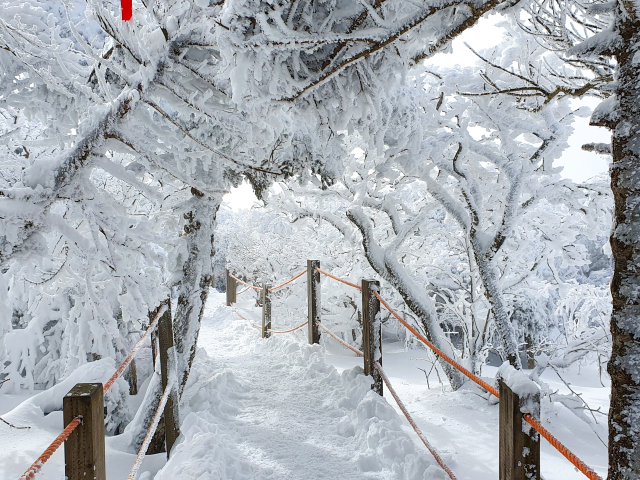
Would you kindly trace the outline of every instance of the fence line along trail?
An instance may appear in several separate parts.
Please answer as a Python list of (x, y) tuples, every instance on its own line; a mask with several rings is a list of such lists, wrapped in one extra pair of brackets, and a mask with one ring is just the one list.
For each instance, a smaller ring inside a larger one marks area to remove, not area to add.
[(351, 479), (442, 478), (442, 472), (426, 450), (421, 451), (403, 428), (400, 418), (387, 401), (371, 391), (370, 383), (358, 368), (340, 373), (322, 361), (321, 345), (307, 345), (304, 329), (285, 335), (276, 335), (267, 340), (261, 339), (249, 322), (234, 314), (236, 307), (243, 317), (257, 321), (259, 309), (251, 308), (252, 300), (224, 308), (224, 295), (211, 294), (199, 339), (200, 348), (183, 398), (182, 429), (186, 439), (175, 447), (168, 463), (155, 479), (231, 478), (236, 479)]
[[(360, 286), (321, 270), (317, 260), (308, 260), (306, 269), (274, 287), (252, 285), (227, 272), (227, 291), (221, 295), (212, 289), (203, 317), (195, 359), (183, 396), (179, 398), (175, 371), (174, 334), (169, 299), (159, 305), (147, 330), (117, 369), (109, 358), (78, 369), (74, 377), (38, 395), (8, 413), (9, 420), (24, 423), (55, 408), (53, 401), (68, 391), (61, 403), (65, 430), (50, 439), (38, 438), (36, 432), (17, 430), (13, 441), (0, 440), (0, 447), (21, 451), (15, 464), (0, 464), (0, 478), (32, 479), (65, 476), (70, 480), (82, 480), (91, 471), (95, 480), (124, 480), (126, 468), (128, 480), (257, 479), (396, 479), (401, 480), (462, 479), (540, 480), (542, 466), (565, 480), (575, 473), (593, 480), (603, 478), (574, 452), (578, 452), (602, 473), (604, 463), (585, 453), (602, 452), (587, 447), (589, 436), (582, 427), (541, 402), (539, 388), (526, 373), (504, 363), (495, 373), (495, 380), (480, 378), (438, 348), (396, 312), (384, 298), (379, 281), (362, 279)], [(154, 334), (155, 372), (149, 377), (147, 398), (157, 397), (153, 417), (136, 456), (132, 453), (129, 439), (136, 429), (106, 439), (103, 419), (104, 395), (119, 381), (132, 360), (147, 345)], [(411, 378), (409, 363), (420, 350), (393, 352), (388, 339), (383, 349), (381, 306), (418, 341), (473, 381), (457, 391), (436, 393), (428, 385)], [(362, 296), (362, 343), (359, 349), (339, 337), (339, 324), (321, 322), (322, 289), (320, 275), (330, 280), (325, 289), (338, 282), (359, 290)], [(302, 318), (273, 316), (271, 292), (291, 284), (307, 273), (307, 316)], [(158, 457), (157, 435), (166, 446), (166, 453)], [(254, 292), (238, 299), (238, 295), (253, 288)], [(238, 294), (237, 283), (248, 287)], [(487, 400), (487, 391), (500, 404)], [(549, 441), (541, 449), (540, 436)], [(64, 462), (58, 448), (64, 444)], [(328, 361), (345, 368), (341, 372)]]

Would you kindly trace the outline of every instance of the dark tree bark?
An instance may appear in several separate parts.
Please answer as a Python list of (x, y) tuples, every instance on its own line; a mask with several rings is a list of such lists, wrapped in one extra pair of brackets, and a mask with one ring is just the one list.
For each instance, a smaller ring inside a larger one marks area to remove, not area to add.
[(640, 53), (640, 12), (636, 3), (626, 0), (617, 0), (615, 28), (620, 37), (613, 46), (617, 64), (617, 91), (612, 108), (594, 112), (594, 123), (612, 127), (612, 145), (613, 163), (611, 169), (611, 185), (615, 203), (613, 231), (610, 239), (614, 260), (614, 273), (611, 285), (613, 304), (611, 327), (613, 346), (608, 368), (612, 383), (609, 419), (609, 480), (628, 480), (640, 478), (640, 203), (640, 62), (636, 59)]
[(184, 216), (188, 222), (186, 226), (188, 256), (183, 265), (183, 276), (178, 285), (178, 297), (174, 319), (174, 337), (178, 363), (178, 370), (179, 392), (181, 396), (186, 384), (196, 350), (197, 341), (202, 317), (204, 309), (213, 278), (213, 271), (212, 258), (214, 254), (214, 237), (213, 233), (216, 215), (220, 204), (221, 198), (212, 199), (192, 188), (193, 196), (189, 210)]

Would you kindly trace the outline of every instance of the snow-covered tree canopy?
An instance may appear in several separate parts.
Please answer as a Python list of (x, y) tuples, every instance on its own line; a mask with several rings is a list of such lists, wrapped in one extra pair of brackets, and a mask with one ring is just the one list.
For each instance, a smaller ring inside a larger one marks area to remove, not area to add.
[[(636, 363), (633, 320), (637, 303), (636, 272), (630, 252), (638, 247), (635, 233), (637, 134), (637, 15), (635, 4), (597, 0), (423, 0), (136, 0), (132, 22), (121, 22), (118, 0), (0, 0), (0, 129), (2, 164), (0, 183), (0, 296), (7, 306), (0, 319), (0, 332), (18, 338), (3, 354), (14, 388), (53, 384), (74, 367), (102, 356), (122, 356), (141, 327), (140, 317), (172, 294), (182, 387), (194, 357), (200, 320), (212, 278), (215, 218), (224, 193), (247, 177), (260, 198), (274, 181), (294, 181), (305, 188), (310, 182), (327, 194), (340, 197), (324, 220), (346, 224), (346, 244), (361, 240), (371, 269), (392, 285), (411, 309), (438, 336), (440, 310), (400, 255), (421, 228), (438, 223), (432, 212), (445, 212), (448, 223), (442, 234), (455, 237), (467, 258), (467, 280), (493, 318), (497, 340), (505, 357), (518, 366), (517, 334), (505, 296), (537, 274), (544, 261), (559, 285), (562, 275), (553, 268), (581, 268), (587, 247), (571, 247), (580, 234), (594, 243), (593, 212), (603, 211), (599, 188), (563, 180), (552, 164), (566, 147), (573, 117), (585, 113), (568, 102), (589, 93), (606, 99), (591, 122), (615, 129), (614, 143), (590, 148), (612, 153), (616, 220), (613, 251), (619, 275), (613, 283), (616, 325), (629, 334), (614, 336), (618, 386), (639, 384), (624, 365)], [(509, 42), (495, 51), (476, 52), (483, 62), (483, 71), (425, 72), (421, 61), (448, 49), (453, 38), (473, 27), (480, 18), (497, 12), (508, 19)], [(628, 420), (620, 421), (626, 433), (611, 438), (619, 452), (636, 449)], [(323, 207), (312, 194), (299, 193), (315, 218)], [(469, 334), (468, 358), (481, 351), (476, 330)], [(617, 411), (626, 411), (629, 395), (616, 395)], [(403, 185), (415, 190), (409, 202), (390, 203), (406, 194)], [(567, 301), (559, 310), (578, 311), (584, 303)], [(638, 461), (620, 460), (638, 473)], [(350, 155), (356, 146), (365, 154), (363, 158)], [(383, 218), (387, 229), (374, 227)], [(63, 330), (71, 338), (55, 338)], [(516, 253), (527, 245), (527, 256)]]
[[(59, 252), (83, 259), (82, 289), (91, 294), (94, 273), (118, 278), (126, 266), (130, 279), (155, 264), (158, 277), (146, 276), (146, 291), (160, 278), (181, 291), (177, 323), (189, 346), (178, 345), (179, 351), (194, 351), (198, 317), (207, 294), (194, 297), (191, 290), (206, 289), (210, 280), (213, 221), (221, 196), (244, 175), (249, 178), (258, 194), (275, 179), (295, 176), (300, 181), (318, 174), (324, 187), (340, 176), (347, 155), (341, 131), (358, 131), (370, 146), (384, 148), (386, 122), (402, 109), (388, 91), (402, 79), (399, 73), (447, 46), (447, 42), (492, 9), (509, 4), (500, 2), (466, 3), (348, 2), (160, 2), (136, 3), (133, 22), (121, 22), (118, 1), (35, 1), (1, 3), (0, 38), (2, 136), (6, 139), (0, 201), (0, 263), (8, 267), (17, 252), (22, 261), (5, 272), (7, 282), (17, 287), (15, 269), (31, 269), (44, 258), (54, 266), (43, 271), (51, 272), (64, 262)], [(113, 250), (120, 245), (136, 245), (142, 257), (150, 255), (142, 246), (151, 241), (159, 246), (163, 261), (147, 258), (142, 265), (128, 261), (116, 266)], [(154, 307), (162, 296), (157, 288), (123, 318)], [(11, 317), (36, 307), (16, 304), (15, 312), (5, 316), (3, 330), (8, 331)], [(10, 367), (20, 371), (20, 362), (34, 356), (23, 348)], [(110, 318), (118, 318), (124, 302), (112, 300)], [(109, 349), (88, 346), (85, 353), (108, 354)], [(47, 283), (47, 288), (66, 277), (61, 275)], [(147, 216), (151, 224), (143, 229), (141, 216)], [(114, 295), (123, 295), (123, 285), (116, 285)], [(86, 304), (95, 309), (100, 302), (96, 298)], [(185, 238), (169, 238), (184, 230)], [(34, 325), (47, 326), (44, 318)]]
[[(603, 241), (602, 218), (608, 218), (608, 204), (600, 186), (578, 185), (560, 176), (553, 163), (565, 147), (574, 117), (585, 112), (572, 110), (566, 96), (542, 103), (538, 98), (479, 94), (489, 74), (497, 84), (514, 77), (510, 67), (512, 52), (504, 48), (502, 57), (492, 59), (494, 67), (461, 71), (430, 71), (388, 94), (396, 108), (379, 129), (386, 148), (373, 148), (358, 134), (348, 135), (349, 150), (361, 151), (347, 163), (343, 176), (324, 192), (308, 186), (296, 187), (290, 183), (284, 192), (270, 199), (296, 221), (300, 218), (321, 219), (336, 228), (345, 239), (362, 243), (363, 252), (374, 271), (395, 289), (417, 317), (428, 338), (441, 345), (443, 319), (433, 298), (428, 297), (420, 280), (426, 278), (433, 292), (452, 288), (444, 281), (435, 279), (445, 270), (458, 277), (456, 262), (467, 265), (458, 285), (465, 284), (468, 293), (451, 302), (453, 312), (462, 305), (465, 334), (463, 354), (469, 358), (472, 370), (478, 368), (476, 357), (495, 336), (496, 348), (515, 365), (519, 362), (516, 330), (521, 331), (512, 321), (513, 297), (539, 296), (538, 269), (556, 275), (556, 268), (582, 265), (588, 262), (586, 248), (574, 245), (579, 235)], [(425, 231), (445, 242), (436, 247), (436, 239), (424, 240)], [(453, 265), (440, 266), (446, 256), (454, 257)], [(430, 245), (426, 252), (414, 253), (426, 244)], [(448, 240), (457, 244), (449, 254)], [(443, 223), (437, 212), (450, 219)]]

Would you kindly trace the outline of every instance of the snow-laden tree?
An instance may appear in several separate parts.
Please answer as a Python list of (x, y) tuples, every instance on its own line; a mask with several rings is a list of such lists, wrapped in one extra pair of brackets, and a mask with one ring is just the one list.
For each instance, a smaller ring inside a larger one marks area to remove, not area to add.
[[(87, 362), (108, 356), (122, 362), (142, 333), (149, 309), (170, 295), (167, 283), (173, 269), (182, 267), (174, 262), (180, 246), (177, 233), (179, 228), (174, 209), (180, 202), (172, 202), (179, 190), (173, 186), (164, 187), (165, 194), (173, 189), (172, 199), (166, 199), (164, 208), (155, 202), (162, 191), (150, 175), (138, 178), (131, 169), (127, 170), (124, 165), (132, 166), (131, 158), (109, 154), (77, 176), (74, 190), (66, 197), (59, 197), (46, 214), (50, 228), (30, 237), (31, 246), (16, 255), (2, 275), (4, 309), (2, 328), (3, 374), (8, 377), (4, 388), (48, 388)], [(109, 431), (118, 431), (127, 420), (126, 408), (110, 409)], [(107, 402), (123, 406), (128, 388), (117, 388), (107, 394)], [(39, 147), (36, 140), (22, 147), (36, 158), (52, 147)], [(19, 162), (21, 157), (13, 152), (5, 152), (8, 160)], [(109, 171), (129, 180), (126, 184)], [(142, 363), (140, 373), (150, 368)], [(16, 136), (23, 144), (30, 142)]]
[(90, 176), (96, 165), (130, 185), (133, 177), (113, 163), (107, 152), (134, 156), (139, 170), (152, 175), (159, 186), (180, 181), (194, 193), (183, 214), (187, 222), (182, 274), (172, 278), (180, 299), (174, 320), (180, 336), (177, 346), (184, 381), (195, 347), (199, 319), (211, 280), (210, 263), (214, 213), (223, 193), (244, 174), (250, 179), (258, 195), (276, 176), (319, 174), (326, 185), (341, 170), (342, 153), (337, 128), (359, 128), (371, 142), (379, 141), (377, 124), (385, 118), (384, 85), (399, 81), (397, 72), (446, 47), (448, 41), (476, 22), (483, 13), (511, 3), (496, 1), (424, 5), (393, 1), (369, 5), (355, 0), (338, 6), (331, 2), (224, 2), (152, 1), (136, 3), (132, 22), (121, 22), (117, 2), (68, 0), (50, 1), (31, 0), (23, 2), (3, 2), (0, 8), (0, 59), (2, 63), (0, 105), (4, 117), (18, 127), (3, 131), (17, 145), (29, 136), (53, 147), (34, 154), (26, 144), (13, 148), (24, 160), (2, 187), (0, 229), (0, 262), (7, 266), (17, 254), (32, 251), (37, 232), (54, 230), (49, 214), (63, 198), (78, 198), (77, 177)]
[[(431, 128), (439, 133), (428, 136), (418, 152), (403, 152), (404, 147), (391, 148), (386, 152), (392, 167), (399, 164), (404, 175), (417, 176), (427, 183), (430, 193), (467, 234), (473, 259), (494, 317), (506, 358), (513, 364), (519, 364), (517, 343), (511, 328), (503, 291), (510, 282), (521, 283), (541, 263), (547, 263), (560, 253), (566, 261), (581, 261), (580, 256), (568, 248), (575, 238), (579, 227), (572, 222), (554, 221), (554, 213), (545, 214), (544, 204), (564, 203), (572, 210), (584, 209), (586, 222), (580, 229), (589, 233), (589, 222), (594, 222), (595, 214), (585, 210), (590, 207), (580, 189), (560, 177), (553, 167), (553, 160), (559, 157), (571, 130), (569, 126), (575, 114), (566, 103), (553, 101), (528, 108), (520, 96), (508, 101), (502, 97), (477, 93), (479, 76), (476, 72), (466, 71), (445, 76), (435, 109), (438, 126)], [(517, 244), (518, 229), (527, 229), (527, 223), (542, 225), (544, 221), (559, 226), (548, 233), (538, 226), (539, 235), (547, 237), (546, 247), (555, 242), (557, 249), (543, 248), (528, 268), (510, 258), (505, 267), (501, 272), (497, 264), (498, 257), (506, 257), (502, 247), (508, 242)], [(497, 84), (500, 76), (511, 76), (504, 67), (482, 71), (484, 78), (491, 76)], [(418, 163), (415, 155), (428, 155), (429, 161)], [(512, 57), (506, 48), (503, 63), (511, 63)]]
[[(55, 230), (49, 216), (62, 198), (73, 198), (75, 180), (110, 150), (134, 155), (141, 168), (154, 172), (157, 184), (180, 180), (193, 194), (183, 213), (189, 223), (182, 274), (172, 278), (182, 293), (176, 320), (179, 332), (191, 332), (178, 348), (185, 377), (197, 337), (197, 323), (210, 281), (211, 240), (215, 210), (228, 185), (246, 174), (259, 194), (277, 176), (320, 174), (326, 186), (340, 173), (343, 158), (336, 131), (357, 131), (369, 148), (384, 150), (388, 133), (384, 125), (393, 110), (390, 94), (406, 69), (448, 47), (450, 39), (473, 26), (483, 14), (498, 11), (523, 12), (519, 22), (561, 54), (571, 47), (578, 60), (565, 57), (572, 69), (553, 66), (544, 72), (525, 64), (529, 74), (518, 80), (519, 99), (536, 94), (544, 106), (558, 97), (593, 91), (603, 96), (616, 92), (593, 117), (594, 123), (615, 127), (613, 184), (616, 204), (614, 303), (614, 361), (608, 365), (614, 375), (611, 472), (623, 479), (638, 474), (637, 435), (631, 427), (638, 386), (628, 366), (636, 361), (637, 340), (632, 319), (635, 309), (636, 258), (634, 167), (637, 122), (635, 45), (638, 33), (636, 7), (621, 1), (613, 3), (480, 1), (410, 2), (395, 0), (368, 2), (230, 0), (222, 2), (152, 0), (136, 3), (133, 22), (121, 23), (117, 2), (66, 0), (53, 1), (19, 0), (0, 4), (0, 107), (2, 115), (29, 130), (19, 132), (21, 141), (36, 132), (40, 140), (56, 146), (35, 159), (28, 145), (16, 145), (13, 152), (28, 162), (9, 176), (0, 199), (0, 261), (5, 269), (20, 255), (39, 250), (36, 233)], [(487, 88), (506, 95), (513, 93), (487, 79)], [(616, 81), (610, 81), (612, 68), (618, 69)], [(615, 55), (615, 67), (605, 58)], [(611, 28), (603, 28), (612, 15)]]
[(637, 61), (640, 15), (636, 4), (622, 0), (609, 2), (568, 0), (530, 1), (520, 12), (514, 9), (519, 25), (565, 64), (540, 71), (539, 80), (527, 85), (522, 83), (500, 88), (489, 87), (510, 95), (514, 88), (543, 97), (562, 95), (580, 96), (591, 93), (605, 99), (593, 113), (590, 124), (609, 128), (612, 132), (612, 144), (588, 144), (586, 149), (612, 155), (611, 180), (614, 202), (614, 219), (610, 242), (615, 265), (611, 288), (612, 299), (611, 332), (613, 347), (607, 367), (612, 379), (611, 405), (609, 415), (609, 479), (635, 479), (640, 473), (640, 435), (635, 427), (640, 421), (640, 382), (635, 372), (640, 356), (640, 342), (637, 328), (638, 292), (638, 211), (637, 165), (639, 160), (638, 113), (640, 109), (637, 90), (640, 72)]
[[(112, 2), (65, 0), (57, 2), (32, 1), (2, 4), (1, 46), (3, 67), (3, 103), (20, 114), (39, 119), (45, 129), (42, 135), (59, 140), (60, 150), (23, 172), (20, 182), (27, 188), (20, 200), (40, 207), (6, 221), (2, 258), (8, 258), (35, 231), (44, 224), (42, 213), (54, 200), (57, 192), (71, 183), (76, 172), (110, 140), (119, 144), (118, 148), (137, 152), (147, 164), (155, 164), (208, 196), (224, 188), (224, 171), (249, 174), (257, 188), (269, 181), (268, 175), (289, 175), (303, 166), (325, 174), (335, 170), (322, 156), (335, 129), (352, 121), (375, 133), (377, 120), (366, 113), (379, 107), (357, 107), (381, 97), (377, 87), (395, 79), (398, 66), (412, 63), (445, 47), (448, 41), (502, 2), (415, 5), (393, 0), (372, 6), (355, 1), (337, 7), (333, 2), (285, 2), (278, 4), (256, 1), (205, 3), (152, 1), (137, 4), (131, 23), (120, 22), (118, 6)], [(300, 104), (282, 95), (307, 93), (322, 90), (325, 102), (310, 97)], [(16, 193), (5, 189), (5, 197), (14, 197)]]
[[(296, 194), (316, 199), (299, 209), (294, 198), (287, 199), (287, 207), (296, 215), (322, 218), (338, 228), (346, 238), (361, 236), (365, 254), (375, 271), (395, 288), (423, 323), (428, 337), (437, 344), (442, 336), (435, 302), (423, 294), (424, 287), (415, 281), (399, 261), (401, 247), (420, 230), (426, 230), (433, 209), (444, 209), (463, 233), (463, 245), (470, 271), (469, 282), (471, 318), (466, 346), (473, 360), (486, 340), (485, 320), (473, 310), (478, 289), (488, 302), (500, 349), (506, 359), (519, 365), (518, 340), (512, 324), (512, 307), (505, 297), (505, 291), (526, 286), (539, 268), (554, 271), (561, 266), (586, 264), (585, 249), (573, 244), (579, 234), (593, 236), (599, 213), (605, 208), (600, 191), (562, 179), (552, 164), (564, 147), (575, 113), (563, 98), (545, 103), (513, 97), (512, 101), (475, 92), (484, 80), (472, 69), (461, 74), (429, 75), (436, 80), (430, 92), (420, 94), (422, 86), (397, 91), (397, 107), (388, 117), (385, 127), (385, 150), (366, 150), (363, 157), (348, 162), (343, 179), (325, 191), (298, 190)], [(494, 59), (496, 67), (483, 73), (495, 78), (494, 83), (514, 75), (498, 64), (510, 60)], [(338, 199), (333, 211), (323, 211), (322, 198)], [(375, 227), (381, 220), (389, 226), (381, 238)], [(406, 200), (408, 190), (420, 200)], [(367, 149), (367, 143), (361, 141), (352, 145)]]

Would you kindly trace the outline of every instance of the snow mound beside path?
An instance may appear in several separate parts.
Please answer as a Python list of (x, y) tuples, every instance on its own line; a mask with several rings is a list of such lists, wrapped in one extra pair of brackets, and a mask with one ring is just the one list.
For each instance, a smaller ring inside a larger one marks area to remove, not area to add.
[[(444, 479), (445, 475), (425, 451), (421, 450), (402, 428), (401, 419), (387, 401), (371, 392), (370, 381), (358, 367), (340, 372), (323, 361), (323, 347), (306, 345), (305, 328), (292, 334), (274, 335), (269, 339), (259, 339), (259, 331), (236, 315), (233, 308), (224, 306), (222, 295), (212, 292), (203, 323), (198, 351), (181, 406), (182, 422), (181, 436), (168, 463), (156, 476), (156, 480), (253, 479), (404, 479), (409, 480)], [(258, 318), (258, 312), (247, 305), (241, 311), (246, 318)]]

